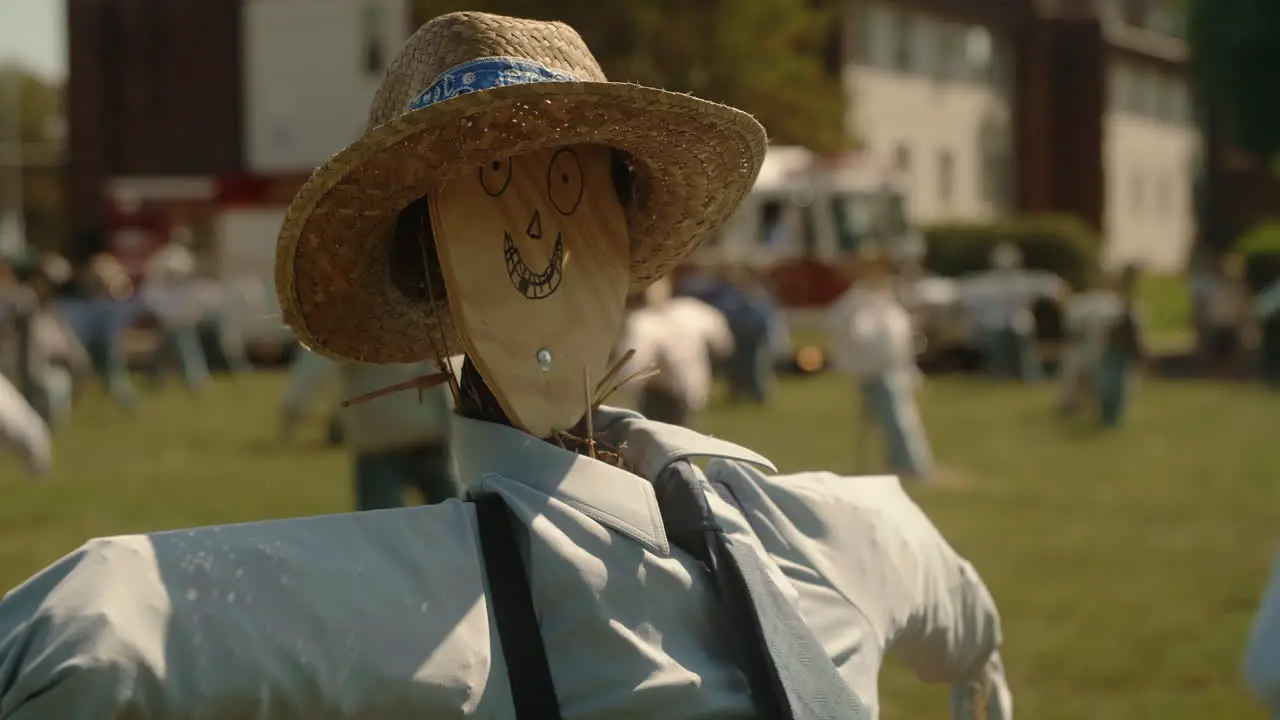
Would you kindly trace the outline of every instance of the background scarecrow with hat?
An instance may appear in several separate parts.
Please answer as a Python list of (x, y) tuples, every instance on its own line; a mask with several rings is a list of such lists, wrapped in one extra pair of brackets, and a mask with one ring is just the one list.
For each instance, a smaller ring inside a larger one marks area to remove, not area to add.
[[(684, 95), (607, 81), (579, 36), (564, 24), (455, 12), (422, 26), (396, 57), (376, 98), (369, 132), (317, 170), (292, 204), (278, 242), (277, 286), (288, 321), (315, 352), (351, 362), (404, 363), (436, 358), (444, 370), (387, 391), (447, 384), (456, 399), (451, 451), (467, 498), (418, 507), (103, 539), (88, 544), (0, 600), (0, 717), (16, 719), (105, 717), (304, 718), (458, 717), (529, 718), (875, 718), (878, 670), (890, 648), (926, 679), (951, 683), (953, 717), (1008, 718), (1011, 704), (999, 657), (1000, 617), (977, 572), (951, 548), (893, 477), (841, 478), (825, 472), (777, 477), (770, 462), (747, 448), (598, 404), (622, 379), (608, 365), (629, 290), (645, 289), (720, 226), (750, 189), (764, 156), (764, 129), (745, 113)], [(466, 356), (457, 373), (448, 357), (456, 352)], [(688, 461), (710, 457), (705, 471)]]
[(858, 390), (861, 414), (856, 452), (860, 463), (866, 457), (865, 438), (868, 423), (879, 430), (884, 442), (884, 458), (890, 470), (904, 477), (926, 481), (933, 476), (934, 463), (931, 449), (915, 397), (923, 378), (916, 363), (917, 339), (911, 316), (898, 299), (893, 282), (895, 259), (879, 247), (865, 246), (850, 259), (848, 270), (854, 284), (832, 307), (829, 317), (834, 366), (854, 379)]
[(1039, 380), (1042, 374), (1037, 353), (1031, 291), (1024, 276), (1022, 252), (1016, 245), (1006, 242), (994, 247), (990, 257), (991, 269), (982, 278), (984, 289), (978, 320), (984, 367), (989, 377), (1000, 379), (1012, 376), (1025, 382)]

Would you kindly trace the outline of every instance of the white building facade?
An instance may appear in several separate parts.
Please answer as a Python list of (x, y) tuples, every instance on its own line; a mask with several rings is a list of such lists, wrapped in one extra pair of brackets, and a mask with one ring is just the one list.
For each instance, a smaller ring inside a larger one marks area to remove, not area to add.
[(1195, 125), (1187, 78), (1138, 59), (1118, 57), (1109, 62), (1107, 107), (1103, 122), (1104, 164), (1106, 179), (1105, 261), (1112, 266), (1139, 260), (1153, 272), (1171, 273), (1180, 271), (1186, 263), (1196, 232), (1195, 204), (1193, 190), (1200, 161), (1200, 134)]
[[(987, 222), (1020, 212), (1018, 132), (1037, 132), (1018, 127), (1017, 33), (921, 10), (928, 3), (854, 0), (843, 81), (850, 103), (846, 129), (873, 154), (897, 166), (907, 177), (910, 219), (916, 223)], [(1186, 52), (1182, 42), (1150, 31), (1124, 27), (1125, 15), (1103, 4), (1099, 6), (1103, 48), (1102, 117), (1090, 116), (1101, 123), (1100, 173), (1104, 262), (1112, 266), (1138, 260), (1153, 272), (1174, 273), (1184, 267), (1195, 232), (1194, 188), (1200, 141), (1193, 115), (1188, 82), (1175, 57)], [(1164, 60), (1155, 59), (1147, 49), (1123, 46), (1135, 32), (1159, 47)]]
[(1013, 113), (1014, 57), (1011, 44), (985, 27), (932, 16), (909, 7), (881, 0), (857, 3), (855, 60), (847, 65), (843, 80), (852, 103), (847, 128), (873, 154), (890, 160), (908, 178), (910, 219), (919, 223), (992, 220), (1013, 211), (1015, 174)]

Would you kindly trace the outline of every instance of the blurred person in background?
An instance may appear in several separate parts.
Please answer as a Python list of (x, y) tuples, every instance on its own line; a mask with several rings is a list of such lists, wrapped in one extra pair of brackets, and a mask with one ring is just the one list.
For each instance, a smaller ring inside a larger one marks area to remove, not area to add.
[(368, 395), (438, 372), (435, 362), (383, 365), (337, 362), (300, 348), (292, 369), (290, 382), (280, 403), (281, 437), (290, 442), (321, 386), (331, 377), (338, 379), (343, 400), (357, 401), (339, 410), (344, 440), (353, 454), (356, 511), (405, 507), (407, 490), (417, 490), (427, 505), (459, 496), (459, 490), (452, 472), (449, 451), (449, 421), (453, 409), (447, 385), (416, 392), (396, 392), (361, 400)]
[(129, 411), (137, 410), (138, 398), (130, 376), (123, 344), (124, 331), (134, 322), (140, 310), (140, 302), (136, 299), (134, 284), (122, 263), (109, 253), (99, 253), (91, 258), (81, 271), (79, 281), (82, 297), (63, 306), (87, 351), (95, 372), (102, 378), (110, 395), (119, 406)]
[(1233, 377), (1240, 375), (1244, 346), (1244, 333), (1249, 317), (1252, 300), (1244, 280), (1244, 268), (1242, 259), (1237, 256), (1227, 256), (1222, 259), (1219, 275), (1208, 298), (1206, 314), (1209, 372), (1217, 377)]
[(196, 259), (191, 246), (193, 241), (190, 228), (179, 226), (174, 229), (168, 242), (151, 256), (146, 263), (142, 299), (146, 306), (159, 322), (160, 339), (149, 371), (154, 382), (159, 383), (168, 364), (175, 362), (189, 389), (195, 391), (204, 387), (209, 375), (207, 360), (202, 348), (197, 327), (201, 315), (200, 300), (195, 283)]
[(1099, 396), (1101, 420), (1104, 427), (1117, 427), (1123, 423), (1131, 396), (1133, 377), (1139, 366), (1147, 362), (1148, 355), (1146, 339), (1147, 317), (1138, 296), (1140, 270), (1137, 265), (1130, 264), (1123, 269), (1118, 280), (1119, 309), (1108, 328), (1099, 369)]
[(634, 354), (618, 373), (619, 380), (653, 367), (657, 373), (637, 383), (638, 409), (645, 417), (660, 422), (693, 428), (698, 414), (706, 408), (711, 393), (713, 360), (729, 357), (734, 351), (735, 339), (728, 322), (720, 311), (699, 299), (691, 297), (672, 297), (672, 284), (664, 278), (629, 299), (630, 311), (627, 315), (618, 347), (619, 354), (634, 349)]
[(21, 332), (20, 328), (24, 326), (26, 316), (31, 312), (34, 300), (29, 288), (19, 281), (18, 267), (21, 258), (0, 256), (0, 375), (8, 378), (11, 383), (19, 383)]
[(1265, 382), (1280, 387), (1280, 257), (1268, 258), (1268, 282), (1254, 300), (1254, 307), (1260, 331), (1259, 363), (1261, 376)]
[(1280, 720), (1280, 552), (1273, 563), (1269, 580), (1262, 596), (1246, 646), (1243, 670), (1248, 687), (1274, 720)]
[(1209, 362), (1209, 333), (1208, 311), (1210, 300), (1218, 283), (1218, 280), (1212, 255), (1197, 243), (1197, 248), (1192, 257), (1188, 273), (1192, 320), (1195, 335), (1196, 349), (1195, 354), (1198, 362), (1203, 366), (1207, 366)]
[(66, 420), (72, 407), (73, 395), (79, 381), (91, 373), (92, 365), (88, 354), (71, 325), (57, 304), (58, 293), (72, 280), (72, 267), (66, 259), (55, 253), (42, 258), (31, 284), (35, 304), (20, 325), (19, 386), (27, 400), (49, 427), (54, 428)]
[(1060, 393), (1060, 412), (1064, 415), (1075, 414), (1086, 401), (1091, 408), (1099, 408), (1101, 367), (1110, 327), (1120, 316), (1122, 305), (1119, 295), (1107, 287), (1101, 269), (1096, 269), (1085, 282), (1067, 297), (1063, 308), (1065, 339), (1060, 359), (1059, 375)]
[(223, 371), (235, 375), (249, 370), (248, 349), (243, 322), (246, 309), (252, 306), (248, 295), (254, 291), (247, 287), (251, 281), (227, 281), (214, 277), (201, 277), (193, 282), (200, 309), (197, 333), (201, 340), (201, 346), (211, 370)]
[(1012, 376), (1026, 382), (1038, 380), (1041, 376), (1037, 354), (1034, 317), (1032, 311), (1032, 294), (1022, 274), (1023, 260), (1021, 250), (1011, 243), (1002, 243), (993, 250), (991, 257), (992, 269), (982, 278), (986, 286), (978, 311), (981, 345), (985, 370), (989, 377), (1003, 379)]
[(52, 462), (52, 448), (49, 428), (40, 415), (26, 400), (18, 389), (4, 376), (0, 374), (0, 445), (14, 453), (23, 461), (34, 478), (41, 478), (49, 472)]
[[(828, 317), (832, 361), (835, 369), (851, 377), (858, 391), (860, 414), (880, 430), (885, 445), (884, 455), (891, 471), (907, 479), (929, 481), (934, 475), (934, 458), (915, 398), (923, 378), (916, 364), (917, 337), (909, 314), (896, 296), (893, 276), (894, 259), (878, 248), (866, 247), (857, 253), (851, 263), (852, 286), (833, 306)], [(861, 456), (865, 447), (857, 441), (857, 452)]]
[(727, 306), (719, 308), (727, 320), (733, 336), (734, 349), (726, 364), (731, 402), (768, 403), (776, 384), (776, 357), (790, 345), (784, 318), (761, 274), (753, 268), (742, 266), (729, 269), (727, 278), (730, 288), (725, 298)]

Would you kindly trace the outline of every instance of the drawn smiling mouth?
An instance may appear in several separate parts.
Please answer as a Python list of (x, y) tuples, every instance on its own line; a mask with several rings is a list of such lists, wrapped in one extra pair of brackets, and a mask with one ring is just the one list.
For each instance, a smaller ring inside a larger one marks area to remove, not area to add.
[(558, 288), (562, 279), (564, 249), (561, 234), (557, 234), (553, 251), (546, 268), (540, 272), (535, 272), (526, 265), (510, 234), (504, 232), (504, 252), (509, 278), (513, 286), (525, 297), (533, 300), (546, 298), (554, 293)]

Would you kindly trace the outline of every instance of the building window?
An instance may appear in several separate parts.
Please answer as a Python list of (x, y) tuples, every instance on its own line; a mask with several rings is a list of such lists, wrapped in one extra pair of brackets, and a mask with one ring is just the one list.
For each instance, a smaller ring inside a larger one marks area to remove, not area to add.
[(1158, 211), (1163, 215), (1172, 212), (1172, 193), (1170, 179), (1167, 175), (1160, 178), (1157, 187), (1157, 196), (1156, 201)]
[(996, 117), (989, 116), (980, 123), (979, 138), (980, 158), (977, 167), (978, 172), (977, 185), (981, 190), (981, 199), (994, 210), (1001, 211), (1008, 209), (1012, 203), (1013, 195), (1013, 160), (1011, 132), (1006, 122)]
[(1128, 76), (1123, 65), (1117, 63), (1112, 65), (1109, 77), (1108, 97), (1107, 101), (1109, 109), (1114, 111), (1126, 110), (1125, 105), (1128, 95)]
[(1002, 210), (1009, 206), (1012, 186), (1011, 157), (1009, 153), (1000, 148), (989, 148), (983, 153), (981, 180), (984, 201), (988, 203), (993, 209)]
[(1130, 189), (1132, 209), (1135, 214), (1141, 214), (1145, 209), (1146, 200), (1145, 195), (1146, 191), (1145, 180), (1140, 171), (1134, 171), (1130, 178)]
[(912, 14), (908, 11), (899, 11), (894, 17), (892, 37), (893, 41), (893, 66), (897, 71), (912, 72), (916, 68), (914, 25)]
[(878, 59), (874, 54), (876, 47), (875, 40), (876, 36), (872, 23), (876, 16), (866, 2), (858, 2), (852, 15), (855, 26), (855, 44), (852, 55), (858, 64), (875, 66), (879, 64)]
[(967, 79), (965, 68), (964, 39), (964, 27), (951, 23), (941, 23), (938, 28), (937, 59), (937, 66), (936, 70), (938, 77), (946, 79)]
[(915, 37), (917, 41), (916, 70), (931, 77), (941, 77), (945, 61), (942, 51), (942, 45), (945, 28), (942, 24), (928, 17), (919, 17), (915, 24)]
[(905, 174), (909, 174), (911, 170), (911, 152), (910, 147), (905, 144), (900, 144), (895, 148), (894, 157), (894, 166), (897, 171)]
[(1015, 80), (1014, 73), (1013, 51), (1009, 43), (1002, 38), (992, 40), (989, 68), (987, 74), (987, 80), (1000, 96), (1008, 97), (1012, 95)]
[(1194, 120), (1191, 106), (1190, 93), (1187, 80), (1181, 77), (1173, 78), (1170, 90), (1171, 120), (1179, 124), (1193, 124)]
[(952, 152), (948, 150), (944, 150), (939, 153), (938, 160), (938, 193), (939, 201), (944, 204), (950, 204), (954, 196), (954, 158)]
[(1163, 76), (1150, 68), (1141, 73), (1140, 77), (1142, 98), (1141, 103), (1141, 114), (1151, 118), (1158, 118), (1162, 116)]
[(859, 33), (859, 48), (857, 54), (859, 61), (871, 67), (884, 69), (894, 67), (894, 39), (893, 34), (896, 28), (896, 20), (898, 13), (892, 8), (879, 3), (859, 3), (863, 7)]
[(993, 46), (991, 35), (985, 27), (979, 26), (973, 26), (966, 31), (964, 42), (964, 57), (968, 75), (975, 80), (984, 81), (991, 77)]
[(910, 147), (904, 143), (900, 143), (894, 150), (893, 161), (894, 168), (909, 195), (914, 188), (912, 168), (912, 155)]

